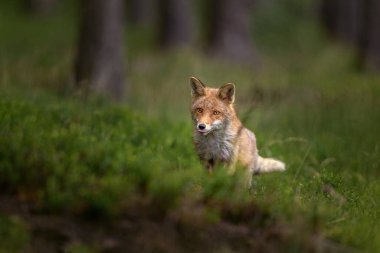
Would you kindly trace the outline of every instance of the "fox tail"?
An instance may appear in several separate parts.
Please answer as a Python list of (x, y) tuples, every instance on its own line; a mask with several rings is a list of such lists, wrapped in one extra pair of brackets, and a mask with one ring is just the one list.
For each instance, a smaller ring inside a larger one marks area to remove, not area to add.
[(272, 172), (279, 171), (285, 171), (286, 167), (284, 163), (278, 160), (276, 160), (272, 158), (264, 158), (259, 156), (258, 161), (258, 167), (255, 172), (257, 174)]

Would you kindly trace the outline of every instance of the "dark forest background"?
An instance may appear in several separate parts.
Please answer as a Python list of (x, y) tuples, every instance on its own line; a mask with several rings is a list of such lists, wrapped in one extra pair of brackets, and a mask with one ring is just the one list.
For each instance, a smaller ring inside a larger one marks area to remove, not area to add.
[[(380, 168), (380, 2), (375, 0), (53, 0), (2, 0), (0, 4), (0, 252), (379, 252)], [(217, 87), (227, 82), (235, 83), (237, 91), (236, 106), (243, 123), (256, 133), (260, 155), (279, 158), (287, 164), (287, 172), (254, 177), (251, 190), (243, 189), (240, 169), (233, 177), (221, 169), (211, 176), (204, 171), (193, 150), (189, 79), (195, 75), (208, 85)]]

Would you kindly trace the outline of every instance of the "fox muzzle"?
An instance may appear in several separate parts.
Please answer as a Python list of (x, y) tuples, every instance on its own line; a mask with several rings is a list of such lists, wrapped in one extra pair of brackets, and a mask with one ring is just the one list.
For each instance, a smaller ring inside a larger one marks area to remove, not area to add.
[(197, 126), (199, 130), (205, 130), (206, 129), (206, 125), (202, 123), (201, 124), (197, 124), (199, 125)]

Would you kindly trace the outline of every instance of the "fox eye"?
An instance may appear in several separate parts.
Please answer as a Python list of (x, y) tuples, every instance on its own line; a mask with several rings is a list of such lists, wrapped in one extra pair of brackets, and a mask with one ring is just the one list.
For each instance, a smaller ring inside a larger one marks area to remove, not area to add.
[(197, 107), (196, 112), (201, 113), (203, 112), (203, 109), (202, 108), (198, 108)]
[(218, 111), (213, 111), (213, 115), (219, 115), (221, 113)]

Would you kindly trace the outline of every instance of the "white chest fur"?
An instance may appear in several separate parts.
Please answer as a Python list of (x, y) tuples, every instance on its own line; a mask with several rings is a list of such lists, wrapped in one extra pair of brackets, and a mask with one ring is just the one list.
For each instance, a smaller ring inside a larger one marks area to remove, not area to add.
[(194, 133), (194, 141), (199, 155), (201, 159), (208, 160), (212, 159), (218, 162), (228, 162), (233, 160), (235, 150), (234, 149), (234, 139), (235, 135), (226, 131), (222, 132), (216, 131), (204, 136), (197, 132)]

